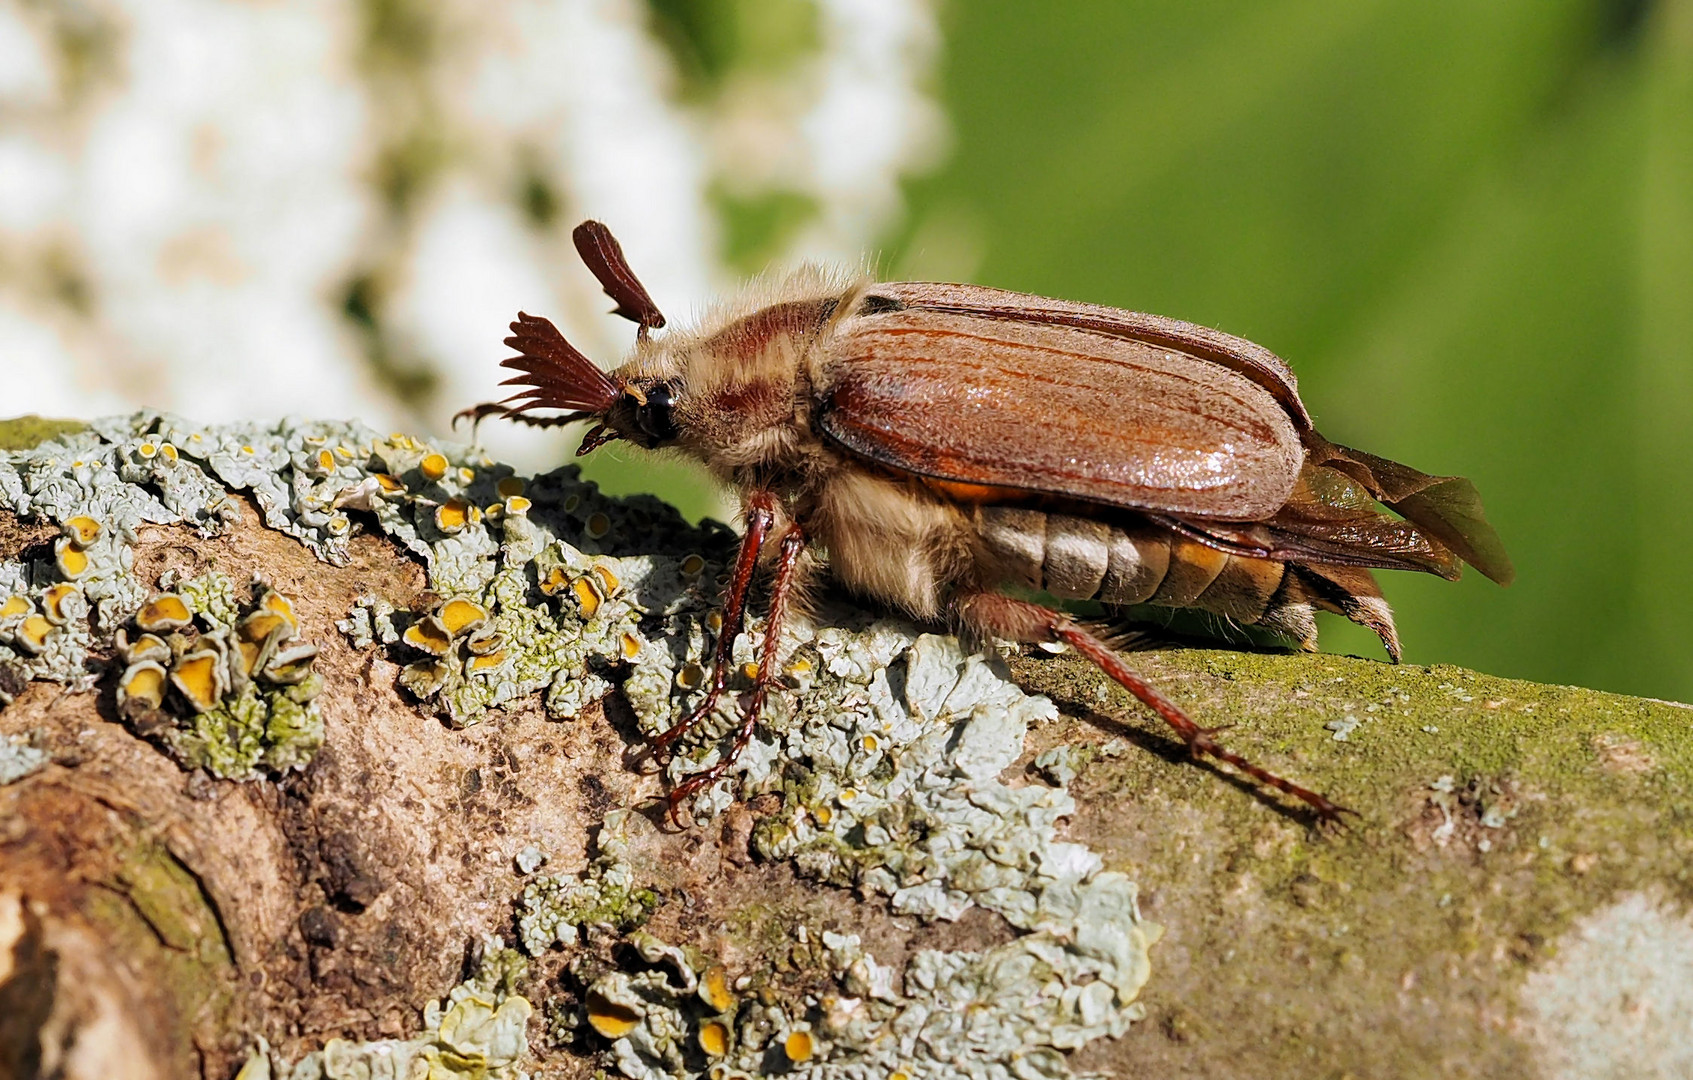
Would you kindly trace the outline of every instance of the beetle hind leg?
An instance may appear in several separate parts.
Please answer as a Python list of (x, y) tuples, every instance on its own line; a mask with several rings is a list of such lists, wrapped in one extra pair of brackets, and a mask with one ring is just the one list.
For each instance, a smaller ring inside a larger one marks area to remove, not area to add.
[(1343, 814), (1356, 813), (1310, 790), (1257, 766), (1218, 743), (1215, 737), (1222, 727), (1202, 728), (1180, 708), (1135, 674), (1107, 644), (1064, 613), (997, 593), (983, 592), (966, 596), (956, 603), (957, 614), (967, 626), (983, 634), (1032, 643), (1060, 642), (1069, 645), (1165, 720), (1185, 743), (1192, 757), (1209, 757), (1228, 764), (1259, 783), (1299, 799), (1311, 807), (1323, 822), (1338, 822)]

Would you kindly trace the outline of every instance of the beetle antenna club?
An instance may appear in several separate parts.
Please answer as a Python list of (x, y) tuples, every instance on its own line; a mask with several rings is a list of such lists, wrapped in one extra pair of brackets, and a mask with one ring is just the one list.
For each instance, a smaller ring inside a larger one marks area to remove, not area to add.
[(494, 412), (537, 426), (593, 420), (580, 453), (614, 439), (691, 454), (742, 496), (747, 525), (727, 592), (705, 701), (652, 743), (659, 752), (673, 749), (721, 700), (752, 583), (766, 566), (773, 574), (770, 614), (755, 686), (740, 699), (740, 723), (719, 762), (673, 789), (670, 810), (726, 774), (749, 741), (778, 676), (777, 642), (793, 596), (824, 563), (802, 556), (815, 543), (834, 582), (870, 601), (921, 619), (1013, 641), (1068, 644), (1171, 725), (1193, 756), (1221, 761), (1258, 784), (1296, 798), (1329, 823), (1351, 811), (1236, 754), (1130, 669), (1112, 646), (1062, 610), (1007, 596), (1006, 589), (1038, 590), (1061, 601), (1097, 601), (1111, 614), (1139, 604), (1200, 609), (1235, 625), (1255, 625), (1310, 650), (1317, 646), (1316, 611), (1334, 612), (1375, 631), (1395, 663), (1401, 647), (1373, 569), (1413, 570), (1456, 579), (1465, 563), (1505, 585), (1513, 568), (1469, 480), (1429, 474), (1328, 441), (1315, 430), (1287, 364), (1260, 345), (1174, 319), (969, 285), (830, 281), (816, 274), (795, 276), (783, 295), (741, 305), (696, 332), (648, 337), (666, 322), (605, 225), (589, 220), (573, 233), (578, 252), (621, 314), (638, 325), (635, 353), (610, 374), (588, 361), (546, 320), (523, 314), (512, 324), (516, 396), (466, 411), (476, 418)]

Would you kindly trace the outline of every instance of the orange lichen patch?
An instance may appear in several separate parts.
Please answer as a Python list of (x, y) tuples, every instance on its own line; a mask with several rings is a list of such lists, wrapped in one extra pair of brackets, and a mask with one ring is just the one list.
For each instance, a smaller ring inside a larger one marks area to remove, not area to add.
[(597, 583), (590, 577), (581, 577), (572, 582), (571, 588), (577, 598), (580, 609), (583, 615), (588, 618), (592, 618), (600, 608), (602, 602)]
[(787, 674), (801, 676), (810, 673), (813, 668), (812, 662), (807, 657), (800, 657), (791, 661), (786, 667)]
[(714, 610), (708, 613), (705, 621), (708, 632), (715, 636), (721, 633), (724, 623), (723, 613), (719, 610)]
[(827, 828), (833, 820), (833, 811), (827, 804), (819, 804), (811, 809), (811, 815), (818, 825)]
[(42, 651), (54, 626), (44, 616), (37, 614), (27, 617), (13, 634), (13, 643), (32, 655)]
[(103, 527), (100, 521), (88, 515), (76, 515), (66, 520), (62, 527), (66, 538), (78, 548), (85, 548), (100, 538)]
[(704, 972), (699, 980), (698, 995), (700, 1000), (715, 1012), (725, 1012), (736, 1002), (730, 988), (726, 969), (721, 965), (713, 965)]
[(475, 470), (469, 467), (461, 467), (459, 470), (459, 478), (462, 483), (466, 485), (473, 483), (476, 477)]
[(435, 614), (442, 627), (450, 637), (455, 638), (482, 625), (487, 620), (487, 611), (482, 605), (470, 600), (458, 598), (449, 600), (442, 604)]
[(500, 666), (506, 660), (507, 652), (503, 649), (499, 649), (484, 655), (474, 655), (467, 661), (466, 668), (467, 674), (475, 674), (490, 671)]
[(681, 574), (687, 578), (696, 578), (704, 571), (706, 564), (705, 560), (700, 554), (689, 554), (682, 561), (680, 567)]
[(450, 535), (455, 534), (463, 529), (472, 519), (472, 511), (479, 519), (480, 510), (471, 506), (468, 501), (460, 497), (454, 497), (436, 508), (435, 523), (440, 532)]
[(557, 595), (569, 586), (569, 578), (565, 571), (562, 567), (554, 566), (538, 584), (541, 591), (548, 596), (553, 596)]
[(685, 690), (694, 690), (703, 685), (704, 677), (704, 670), (698, 663), (688, 663), (678, 670), (676, 677), (676, 682), (679, 687)]
[(526, 515), (533, 505), (529, 499), (520, 495), (514, 495), (506, 498), (503, 504), (503, 510), (506, 515), (521, 516)]
[(622, 636), (620, 641), (621, 653), (626, 660), (632, 661), (638, 657), (643, 646), (641, 639), (632, 633), (626, 631)]
[(748, 681), (756, 680), (759, 674), (760, 668), (758, 663), (754, 661), (749, 661), (740, 665), (740, 674)]
[(641, 1015), (628, 1006), (610, 1001), (599, 994), (591, 992), (588, 997), (587, 1008), (589, 1024), (602, 1036), (614, 1040), (626, 1036), (638, 1026)]
[(485, 518), (490, 521), (499, 521), (504, 515), (504, 504), (499, 502), (489, 504), (482, 509)]
[(438, 481), (444, 477), (449, 465), (447, 458), (439, 452), (434, 452), (427, 455), (420, 461), (419, 468), (420, 474), (427, 480), (431, 482)]
[(151, 660), (144, 660), (131, 665), (121, 678), (117, 690), (117, 703), (120, 709), (125, 708), (132, 702), (149, 710), (161, 707), (166, 686), (167, 674), (162, 664)]
[(797, 1030), (789, 1033), (783, 1042), (783, 1050), (789, 1061), (798, 1064), (808, 1061), (814, 1056), (816, 1048), (814, 1039), (809, 1031)]
[(318, 469), (325, 473), (333, 472), (337, 467), (338, 463), (332, 450), (324, 449), (318, 451), (314, 457), (314, 462)]
[(57, 542), (55, 564), (61, 576), (73, 580), (81, 577), (89, 569), (90, 561), (89, 555), (67, 537)]
[[(158, 448), (156, 444), (149, 442), (142, 442), (136, 449), (137, 454), (145, 460), (149, 460), (158, 454)], [(250, 448), (243, 448), (248, 450), (250, 453)]]
[(291, 600), (287, 597), (273, 589), (265, 589), (258, 609), (282, 617), (293, 630), (297, 631), (299, 626), (298, 619)]
[(171, 681), (196, 712), (206, 712), (217, 704), (225, 689), (225, 680), (222, 659), (215, 651), (202, 650), (183, 657), (177, 662), (170, 674)]
[(700, 1026), (697, 1037), (698, 1045), (710, 1057), (720, 1057), (727, 1053), (729, 1046), (729, 1029), (722, 1021), (712, 1020), (704, 1023)]
[(59, 583), (48, 588), (44, 593), (42, 599), (42, 610), (46, 618), (57, 625), (63, 625), (69, 620), (62, 606), (64, 601), (79, 591), (73, 583)]
[(865, 751), (873, 753), (878, 751), (881, 747), (880, 739), (873, 733), (866, 733), (861, 740), (861, 746)]
[(159, 452), (162, 456), (173, 462), (179, 460), (179, 453), (176, 447), (168, 442), (160, 445)]
[(153, 634), (144, 633), (125, 646), (124, 653), (125, 659), (132, 663), (151, 660), (167, 664), (172, 655), (170, 647), (163, 639)]
[(277, 635), (279, 640), (293, 636), (294, 626), (283, 615), (259, 609), (239, 621), (236, 628), (237, 636), (241, 641), (251, 643), (262, 643)]
[(596, 564), (590, 572), (599, 582), (602, 594), (608, 597), (614, 595), (619, 589), (621, 584), (620, 580), (610, 568), (603, 564)]
[(404, 484), (399, 478), (387, 473), (374, 474), (374, 479), (379, 489), (385, 494), (391, 495), (396, 494), (404, 490)]
[(34, 611), (34, 606), (29, 597), (21, 594), (15, 594), (6, 598), (5, 602), (0, 602), (0, 619), (30, 614)]
[(192, 614), (181, 597), (174, 593), (163, 593), (149, 601), (136, 615), (135, 622), (143, 631), (166, 632), (187, 626), (192, 621)]
[(402, 635), (402, 640), (408, 645), (435, 656), (444, 656), (451, 647), (451, 636), (435, 616), (428, 616), (409, 626)]
[(515, 476), (508, 476), (499, 480), (496, 485), (496, 490), (502, 498), (509, 498), (522, 495), (525, 489), (524, 481), (520, 478)]
[(279, 685), (293, 685), (303, 682), (311, 672), (312, 665), (318, 654), (317, 646), (309, 644), (302, 644), (275, 655), (265, 666), (262, 673), (266, 680)]
[(588, 517), (584, 527), (585, 534), (588, 538), (597, 540), (607, 535), (610, 529), (610, 518), (602, 512), (595, 512)]
[(249, 677), (257, 670), (268, 643), (262, 638), (256, 641), (238, 640), (236, 644), (241, 673)]
[(506, 636), (502, 633), (490, 629), (477, 633), (466, 640), (466, 648), (472, 655), (486, 655), (504, 647)]

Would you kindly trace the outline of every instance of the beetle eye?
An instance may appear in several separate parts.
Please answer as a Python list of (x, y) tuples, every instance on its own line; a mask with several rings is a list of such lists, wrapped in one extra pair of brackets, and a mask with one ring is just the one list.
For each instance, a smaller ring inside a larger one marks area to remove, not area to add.
[(661, 383), (646, 389), (646, 403), (637, 405), (635, 412), (636, 423), (643, 433), (659, 443), (673, 440), (678, 434), (675, 422), (673, 392), (669, 384)]

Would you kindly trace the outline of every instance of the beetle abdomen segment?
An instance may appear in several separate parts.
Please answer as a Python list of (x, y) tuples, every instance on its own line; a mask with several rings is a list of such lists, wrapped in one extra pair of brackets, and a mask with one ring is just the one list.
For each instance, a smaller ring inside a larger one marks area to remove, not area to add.
[(1086, 518), (1022, 508), (990, 506), (979, 508), (975, 524), (993, 572), (988, 576), (1048, 593), (1060, 599), (1092, 600), (1122, 606), (1145, 603), (1171, 607), (1200, 607), (1246, 623), (1256, 622), (1265, 612), (1283, 579), (1284, 563), (1232, 555), (1156, 528), (1122, 528)]

